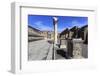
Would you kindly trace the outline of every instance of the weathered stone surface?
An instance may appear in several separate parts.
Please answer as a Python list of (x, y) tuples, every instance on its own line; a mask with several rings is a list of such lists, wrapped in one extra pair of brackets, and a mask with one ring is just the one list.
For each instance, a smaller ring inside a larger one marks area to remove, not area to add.
[(81, 39), (73, 39), (73, 58), (82, 58), (82, 46), (83, 40)]
[(60, 42), (60, 48), (67, 48), (67, 40), (63, 39), (61, 39)]

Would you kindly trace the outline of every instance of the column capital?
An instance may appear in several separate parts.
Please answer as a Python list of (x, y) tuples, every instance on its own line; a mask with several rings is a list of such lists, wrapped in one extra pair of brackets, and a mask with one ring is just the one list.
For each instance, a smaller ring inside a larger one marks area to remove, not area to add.
[(53, 18), (56, 22), (58, 19), (57, 17), (53, 17)]

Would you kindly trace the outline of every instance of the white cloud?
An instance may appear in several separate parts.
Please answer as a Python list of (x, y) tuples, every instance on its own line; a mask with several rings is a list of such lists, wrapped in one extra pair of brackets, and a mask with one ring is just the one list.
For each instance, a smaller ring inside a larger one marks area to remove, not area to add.
[(72, 21), (72, 26), (78, 26), (79, 22), (77, 21)]
[(41, 30), (42, 31), (46, 31), (44, 30), (51, 31), (53, 30), (53, 28), (47, 25), (43, 25), (45, 24), (41, 21), (38, 21), (34, 23), (36, 29), (37, 28)]
[(41, 21), (36, 21), (38, 22), (33, 23), (38, 26), (42, 25), (43, 27), (43, 22)]
[(58, 28), (58, 31), (59, 33), (66, 29), (66, 27), (62, 27), (64, 28)]
[(76, 21), (72, 21), (72, 27), (75, 26), (81, 27), (87, 24), (84, 22), (85, 23), (81, 23), (75, 20)]

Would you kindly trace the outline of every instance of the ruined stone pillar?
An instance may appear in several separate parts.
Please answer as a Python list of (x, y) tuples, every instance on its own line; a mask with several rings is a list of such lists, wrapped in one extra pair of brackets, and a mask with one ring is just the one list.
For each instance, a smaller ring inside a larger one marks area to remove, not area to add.
[(72, 43), (73, 41), (73, 58), (78, 59), (79, 58), (83, 58), (82, 55), (82, 47), (83, 41), (80, 37), (80, 39), (73, 39)]
[(57, 45), (56, 46), (57, 42), (57, 26), (58, 18), (57, 17), (53, 17), (53, 21), (54, 29), (54, 44), (53, 55), (53, 59), (56, 59), (56, 55)]
[(58, 18), (57, 17), (53, 17), (54, 30), (54, 44), (57, 44), (57, 26)]

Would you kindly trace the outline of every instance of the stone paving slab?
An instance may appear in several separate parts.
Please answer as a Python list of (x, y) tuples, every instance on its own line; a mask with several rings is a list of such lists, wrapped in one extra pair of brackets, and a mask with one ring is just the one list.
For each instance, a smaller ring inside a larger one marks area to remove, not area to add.
[(46, 58), (49, 51), (49, 47), (52, 45), (46, 41), (48, 40), (41, 40), (37, 41), (29, 42), (28, 49), (28, 56), (29, 60), (42, 60)]

